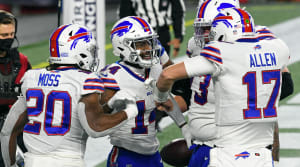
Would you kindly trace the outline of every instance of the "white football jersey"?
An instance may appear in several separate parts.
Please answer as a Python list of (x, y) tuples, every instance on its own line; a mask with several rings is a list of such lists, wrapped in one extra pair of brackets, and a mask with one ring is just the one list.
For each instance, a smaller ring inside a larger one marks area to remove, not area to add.
[(81, 125), (78, 117), (77, 106), (79, 101), (83, 95), (94, 93), (102, 93), (104, 90), (104, 86), (101, 78), (94, 73), (89, 72), (70, 67), (62, 67), (55, 70), (49, 71), (45, 69), (28, 70), (22, 79), (23, 83), (21, 88), (22, 90), (22, 94), (26, 97), (27, 103), (27, 110), (29, 121), (24, 128), (24, 140), (26, 147), (31, 153), (38, 154), (44, 154), (52, 152), (65, 152), (72, 153), (83, 156), (85, 149), (87, 135)]
[(123, 62), (117, 62), (105, 67), (104, 71), (102, 71), (102, 78), (106, 89), (110, 89), (118, 91), (119, 89), (126, 90), (131, 93), (135, 97), (138, 109), (138, 115), (134, 119), (128, 120), (128, 122), (119, 129), (110, 135), (111, 143), (112, 145), (117, 146), (142, 154), (153, 154), (158, 150), (159, 146), (159, 142), (156, 136), (155, 123), (155, 104), (153, 96), (153, 88), (146, 88), (144, 82), (148, 78), (157, 79), (162, 70), (162, 66), (160, 64), (156, 64), (147, 70), (141, 70), (137, 71), (138, 69), (130, 67)]
[[(277, 121), (277, 111), (281, 85), (281, 71), (287, 64), (289, 60), (289, 50), (285, 43), (278, 39), (262, 40), (247, 38), (249, 39), (240, 39), (236, 42), (232, 43), (224, 42), (212, 42), (206, 45), (200, 54), (202, 56), (213, 62), (219, 69), (219, 73), (213, 76), (216, 101), (216, 115), (215, 119), (218, 126), (218, 139), (217, 146), (239, 145), (256, 146), (258, 145), (265, 146), (273, 143), (273, 126), (275, 121)], [(190, 65), (195, 69), (199, 67), (191, 63)], [(186, 72), (192, 74), (191, 70)]]
[[(214, 116), (215, 114), (215, 100), (212, 80), (210, 75), (206, 75), (204, 76), (199, 76), (191, 78), (191, 87), (192, 93), (188, 112), (189, 126), (191, 132), (198, 142), (199, 141), (203, 142), (214, 139), (216, 136), (216, 128)], [(195, 42), (194, 37), (191, 37), (188, 43), (187, 53), (189, 57), (200, 56), (201, 48), (197, 46)]]
[[(210, 140), (215, 138), (217, 132), (214, 119), (215, 111), (215, 100), (212, 80), (211, 79), (211, 75), (205, 75), (207, 76), (193, 77), (191, 81), (191, 87), (192, 93), (190, 106), (188, 112), (189, 123), (191, 131), (193, 135), (197, 140), (204, 141)], [(257, 37), (259, 40), (272, 39), (276, 38), (274, 34), (270, 31), (268, 27), (264, 26), (255, 26)], [(191, 57), (199, 56), (202, 49), (198, 46), (197, 46), (195, 42), (194, 37), (189, 40), (186, 54)]]

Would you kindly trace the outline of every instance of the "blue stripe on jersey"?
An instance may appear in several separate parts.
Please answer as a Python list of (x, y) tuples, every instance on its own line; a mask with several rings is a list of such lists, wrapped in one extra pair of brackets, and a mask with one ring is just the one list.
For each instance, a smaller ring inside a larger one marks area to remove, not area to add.
[(104, 88), (100, 86), (93, 86), (91, 85), (87, 86), (85, 84), (83, 88), (86, 90), (100, 90), (101, 92), (104, 91)]
[(127, 72), (138, 80), (142, 82), (146, 81), (145, 80), (145, 79), (139, 76), (130, 70), (130, 69), (123, 65), (118, 62), (117, 62), (120, 66), (126, 70)]
[(105, 89), (119, 90), (120, 90), (120, 87), (118, 86), (109, 86), (105, 85)]
[(216, 56), (208, 53), (202, 52), (201, 51), (200, 55), (212, 60), (222, 64), (222, 58)]
[(161, 51), (159, 57), (160, 57), (164, 54), (165, 50), (166, 49), (162, 46), (160, 41), (158, 39), (157, 42), (157, 46), (158, 44), (161, 48)]
[(103, 81), (101, 79), (95, 78), (89, 78), (91, 79), (87, 79), (86, 78), (85, 83), (91, 82), (94, 82), (103, 84)]
[(211, 51), (216, 53), (220, 55), (220, 50), (216, 48), (209, 46), (204, 47), (203, 49)]
[(253, 42), (254, 43), (259, 41), (259, 39), (257, 38), (242, 38), (235, 41), (238, 42)]
[(266, 36), (262, 36), (258, 37), (258, 40), (270, 39), (274, 39), (276, 38), (272, 35), (264, 35)]
[(102, 81), (105, 83), (118, 83), (112, 78), (102, 78)]
[(264, 33), (272, 33), (268, 30), (264, 30), (266, 29), (257, 31), (257, 33), (261, 33), (259, 34)]
[(193, 55), (191, 54), (193, 53), (188, 50), (186, 52), (186, 54), (189, 56)]
[(60, 67), (54, 70), (56, 71), (60, 71), (73, 70), (78, 70), (76, 69), (80, 70), (78, 68), (72, 67)]
[(104, 83), (105, 88), (110, 89), (116, 90), (120, 90), (120, 89), (116, 81), (112, 78), (102, 78), (102, 80)]

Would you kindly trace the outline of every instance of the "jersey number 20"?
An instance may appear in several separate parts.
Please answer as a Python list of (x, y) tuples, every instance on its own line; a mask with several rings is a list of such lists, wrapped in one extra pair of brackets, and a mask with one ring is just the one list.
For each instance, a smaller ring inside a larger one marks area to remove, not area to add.
[[(70, 129), (71, 113), (71, 97), (68, 92), (64, 91), (52, 91), (45, 96), (44, 93), (42, 89), (29, 89), (26, 94), (27, 101), (34, 100), (35, 98), (35, 106), (29, 107), (27, 108), (28, 116), (29, 117), (38, 117), (44, 110), (45, 112), (44, 121), (44, 125), (43, 129), (47, 135), (63, 135), (67, 133)], [(27, 123), (25, 127), (24, 128), (24, 132), (40, 135), (41, 126), (41, 122), (39, 121), (34, 121), (30, 123)], [(58, 125), (53, 125), (54, 113), (55, 102), (57, 102), (60, 101), (62, 106), (61, 117), (61, 123)], [(46, 104), (44, 104), (44, 99), (46, 96), (47, 100), (46, 98)]]

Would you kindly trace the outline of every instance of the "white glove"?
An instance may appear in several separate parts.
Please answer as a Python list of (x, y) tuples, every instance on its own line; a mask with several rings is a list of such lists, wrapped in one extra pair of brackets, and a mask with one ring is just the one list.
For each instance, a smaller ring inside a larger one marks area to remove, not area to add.
[(185, 124), (181, 129), (182, 134), (187, 143), (187, 145), (188, 149), (189, 149), (192, 143), (192, 135), (189, 129), (188, 124)]
[(120, 90), (116, 92), (113, 97), (111, 97), (107, 104), (111, 109), (116, 109), (114, 110), (120, 111), (124, 110), (126, 107), (127, 103), (132, 102), (136, 103), (135, 102), (135, 101), (134, 97), (127, 92), (128, 91), (122, 90)]
[(152, 78), (147, 78), (149, 79), (146, 79), (144, 83), (146, 88), (146, 89), (153, 88), (153, 93), (154, 99), (156, 102), (163, 103), (167, 101), (168, 100), (169, 92), (170, 91), (162, 92), (157, 88), (156, 84), (156, 80)]
[(152, 78), (149, 78), (144, 81), (144, 82), (146, 89), (152, 88), (156, 87), (156, 80)]
[(138, 115), (138, 110), (137, 105), (135, 101), (134, 102), (132, 101), (128, 101), (127, 105), (126, 106), (125, 110), (124, 110), (127, 115), (127, 118), (128, 120), (134, 118)]

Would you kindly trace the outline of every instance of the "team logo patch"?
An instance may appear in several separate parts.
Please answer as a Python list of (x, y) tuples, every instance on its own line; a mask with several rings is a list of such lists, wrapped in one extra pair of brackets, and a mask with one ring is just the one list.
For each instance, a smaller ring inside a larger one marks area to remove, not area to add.
[(245, 151), (243, 152), (242, 152), (238, 154), (235, 155), (235, 160), (239, 160), (237, 159), (241, 158), (245, 159), (248, 158), (250, 155), (251, 154), (246, 151)]
[(261, 45), (257, 45), (253, 48), (256, 50), (257, 50), (261, 49)]

